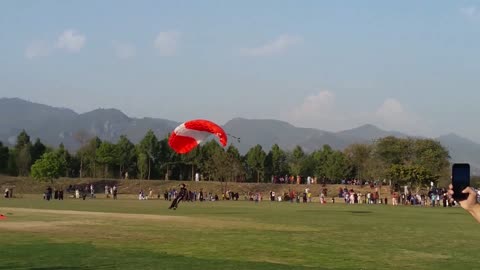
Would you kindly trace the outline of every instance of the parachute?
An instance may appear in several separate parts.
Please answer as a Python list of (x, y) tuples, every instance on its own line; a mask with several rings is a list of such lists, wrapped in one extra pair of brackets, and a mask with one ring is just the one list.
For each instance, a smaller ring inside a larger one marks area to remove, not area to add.
[(200, 119), (185, 122), (180, 125), (174, 129), (169, 138), (168, 143), (171, 148), (176, 152), (180, 154), (185, 154), (191, 151), (201, 143), (206, 140), (209, 136), (214, 135), (218, 137), (221, 144), (225, 147), (227, 144), (227, 135), (223, 129), (218, 125), (208, 120)]

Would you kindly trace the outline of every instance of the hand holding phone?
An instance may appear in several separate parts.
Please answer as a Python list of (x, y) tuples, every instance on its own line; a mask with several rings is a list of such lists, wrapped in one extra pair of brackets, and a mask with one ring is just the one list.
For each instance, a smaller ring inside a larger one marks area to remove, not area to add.
[(455, 163), (452, 167), (452, 180), (453, 198), (457, 201), (462, 201), (467, 199), (469, 195), (468, 193), (463, 193), (462, 191), (466, 188), (470, 186), (470, 165), (466, 163)]

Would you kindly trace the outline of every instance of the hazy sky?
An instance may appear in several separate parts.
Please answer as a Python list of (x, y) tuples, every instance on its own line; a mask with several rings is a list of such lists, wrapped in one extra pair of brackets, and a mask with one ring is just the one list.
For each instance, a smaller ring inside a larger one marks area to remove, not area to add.
[(0, 97), (18, 97), (45, 104), (71, 108), (78, 112), (115, 107), (134, 117), (157, 117), (180, 121), (196, 118), (206, 118), (223, 123), (234, 117), (282, 119), (296, 125), (335, 131), (369, 123), (418, 135), (436, 136), (444, 133), (455, 132), (480, 142), (480, 130), (477, 119), (480, 112), (480, 1), (305, 1), (257, 1), (87, 1), (11, 1), (0, 1)]

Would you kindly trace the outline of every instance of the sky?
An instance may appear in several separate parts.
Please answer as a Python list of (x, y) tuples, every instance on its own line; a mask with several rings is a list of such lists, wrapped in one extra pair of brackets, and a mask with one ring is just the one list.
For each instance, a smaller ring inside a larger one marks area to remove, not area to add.
[(6, 1), (0, 1), (0, 97), (16, 97), (53, 106), (70, 108), (79, 113), (101, 108), (117, 108), (131, 117), (153, 117), (181, 121), (198, 118), (206, 118), (222, 124), (235, 117), (285, 120), (297, 126), (333, 131), (353, 128), (365, 124), (373, 124), (385, 129), (402, 131), (413, 135), (436, 136), (453, 132), (480, 142), (480, 129), (476, 121), (479, 114), (480, 88), (480, 1), (407, 0), (403, 1), (285, 1), (279, 0), (205, 1), (95, 1), (91, 0), (79, 1)]

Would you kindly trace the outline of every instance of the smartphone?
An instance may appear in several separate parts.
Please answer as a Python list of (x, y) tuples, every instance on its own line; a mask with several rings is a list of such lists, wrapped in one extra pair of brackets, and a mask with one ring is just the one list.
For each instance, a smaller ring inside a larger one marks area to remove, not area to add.
[(457, 201), (459, 201), (467, 199), (469, 194), (467, 193), (462, 193), (462, 192), (466, 187), (470, 186), (470, 165), (466, 163), (455, 163), (452, 167), (452, 184), (454, 193), (453, 195), (453, 199)]

